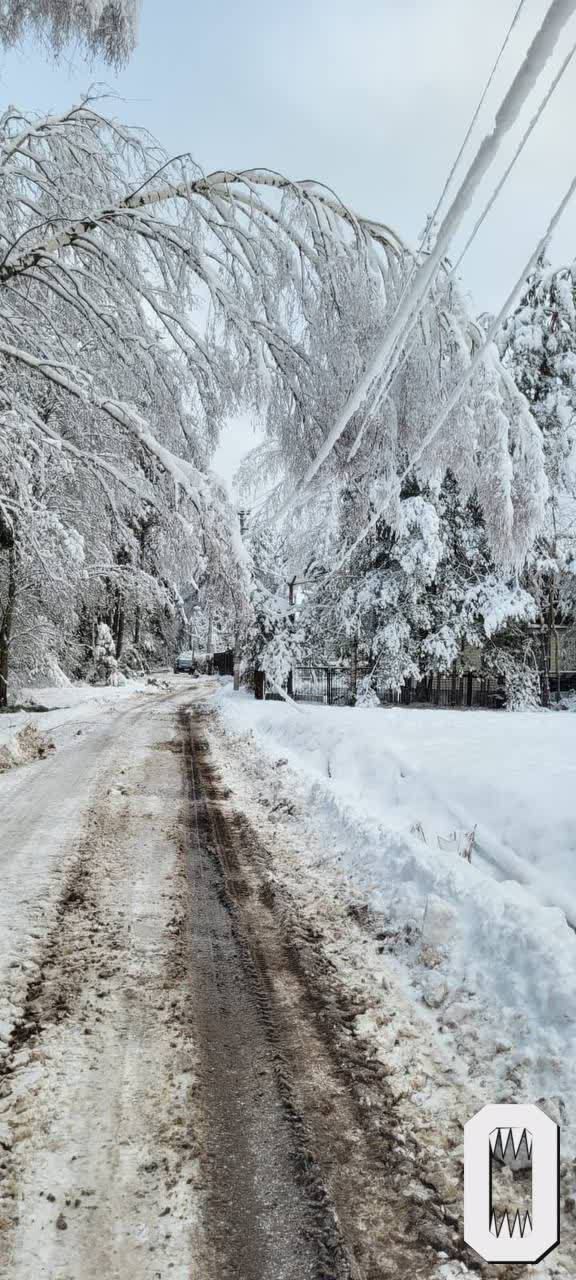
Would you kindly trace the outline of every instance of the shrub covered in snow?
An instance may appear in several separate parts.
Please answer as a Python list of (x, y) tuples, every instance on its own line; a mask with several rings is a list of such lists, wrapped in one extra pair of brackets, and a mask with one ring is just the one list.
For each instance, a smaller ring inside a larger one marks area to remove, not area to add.
[(356, 707), (371, 708), (380, 707), (381, 703), (373, 684), (372, 676), (366, 676), (360, 682), (355, 702)]
[(94, 662), (93, 674), (92, 679), (95, 684), (118, 684), (118, 665), (115, 653), (115, 646), (111, 631), (108, 625), (102, 622), (98, 626), (93, 656)]

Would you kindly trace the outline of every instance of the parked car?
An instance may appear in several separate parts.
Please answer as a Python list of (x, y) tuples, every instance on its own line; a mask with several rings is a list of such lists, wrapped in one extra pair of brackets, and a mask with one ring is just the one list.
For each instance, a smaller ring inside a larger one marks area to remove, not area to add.
[(177, 657), (174, 666), (174, 673), (186, 672), (190, 674), (196, 674), (196, 662), (193, 653), (190, 651), (182, 651)]

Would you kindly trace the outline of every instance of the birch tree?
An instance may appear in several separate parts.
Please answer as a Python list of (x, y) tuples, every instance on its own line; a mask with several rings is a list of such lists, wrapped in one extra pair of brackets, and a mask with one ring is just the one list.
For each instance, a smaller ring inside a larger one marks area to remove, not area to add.
[[(271, 516), (326, 440), (326, 433), (387, 333), (412, 271), (412, 254), (391, 227), (360, 218), (321, 186), (258, 170), (203, 174), (187, 155), (170, 161), (151, 138), (104, 117), (88, 98), (67, 113), (42, 119), (9, 109), (0, 121), (0, 388), (0, 499), (3, 505), (3, 544), (25, 538), (30, 500), (30, 473), (47, 458), (66, 460), (78, 482), (98, 490), (128, 561), (115, 564), (114, 578), (141, 573), (130, 522), (149, 510), (158, 510), (174, 551), (179, 539), (186, 552), (172, 558), (194, 587), (211, 580), (235, 598), (248, 592), (248, 570), (234, 513), (208, 464), (222, 423), (240, 407), (261, 417), (267, 436), (257, 464), (274, 488), (267, 507)], [(450, 469), (465, 498), (477, 490), (491, 553), (510, 567), (521, 563), (542, 517), (544, 483), (540, 438), (525, 401), (493, 351), (470, 379), (469, 389), (448, 417), (446, 431), (427, 444), (430, 417), (441, 409), (484, 338), (443, 267), (435, 277), (413, 335), (388, 385), (352, 418), (291, 516), (302, 552), (325, 560), (339, 547), (341, 496), (350, 489), (367, 518), (377, 495), (386, 495), (388, 525), (403, 528), (406, 469), (411, 467), (419, 487), (439, 486)]]
[(6, 49), (22, 43), (30, 33), (37, 38), (55, 55), (61, 54), (65, 46), (77, 41), (90, 57), (98, 56), (114, 67), (122, 66), (132, 53), (136, 43), (141, 0), (2, 0), (0, 7), (0, 41)]

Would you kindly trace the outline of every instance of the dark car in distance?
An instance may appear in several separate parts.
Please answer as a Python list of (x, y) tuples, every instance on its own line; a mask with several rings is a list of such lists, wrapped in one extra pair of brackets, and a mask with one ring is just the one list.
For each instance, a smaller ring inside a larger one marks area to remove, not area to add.
[(194, 656), (191, 651), (182, 651), (177, 657), (174, 664), (174, 672), (177, 673), (186, 672), (190, 674), (196, 674), (196, 664)]

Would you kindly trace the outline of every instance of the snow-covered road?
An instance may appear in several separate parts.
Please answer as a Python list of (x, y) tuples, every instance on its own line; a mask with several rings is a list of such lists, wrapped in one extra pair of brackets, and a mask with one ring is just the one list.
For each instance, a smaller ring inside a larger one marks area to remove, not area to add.
[(97, 715), (78, 700), (76, 724), (83, 720), (84, 731), (77, 739), (70, 715), (65, 717), (65, 739), (51, 758), (19, 768), (1, 778), (0, 907), (0, 1259), (6, 1280), (102, 1280), (131, 1276), (151, 1280), (158, 1275), (158, 1258), (176, 1280), (186, 1280), (202, 1249), (197, 1214), (200, 1201), (193, 1119), (195, 1049), (190, 1036), (183, 914), (187, 899), (180, 833), (182, 795), (179, 756), (173, 751), (178, 703), (193, 696), (187, 688), (134, 694), (102, 703)]
[[(553, 761), (558, 781), (552, 809), (521, 791), (522, 751), (532, 751), (542, 776), (535, 732), (510, 716), (495, 723), (510, 728), (511, 785), (508, 810), (490, 748), (491, 718), (457, 716), (459, 747), (433, 714), (299, 712), (234, 696), (216, 680), (170, 680), (167, 687), (116, 691), (58, 691), (40, 720), (57, 742), (55, 754), (0, 776), (0, 1258), (7, 1280), (156, 1280), (222, 1277), (228, 1256), (245, 1259), (246, 1280), (262, 1276), (262, 1258), (284, 1257), (286, 1276), (294, 1274), (287, 1233), (310, 1212), (288, 1170), (304, 1158), (314, 1205), (325, 1204), (318, 1239), (328, 1248), (332, 1207), (340, 1224), (334, 1274), (351, 1276), (346, 1257), (364, 1258), (379, 1276), (392, 1247), (398, 1276), (458, 1280), (469, 1262), (461, 1237), (461, 1123), (488, 1101), (535, 1100), (563, 1124), (563, 1246), (530, 1275), (566, 1280), (576, 1275), (575, 1138), (570, 1103), (575, 1083), (576, 940), (559, 908), (548, 907), (535, 893), (433, 846), (435, 839), (482, 809), (495, 840), (523, 839), (524, 863), (540, 876), (545, 862), (539, 825), (548, 817), (554, 851), (552, 888), (570, 891), (568, 860), (560, 856), (562, 833), (572, 830), (560, 803), (564, 739)], [(275, 1124), (287, 1145), (283, 1177), (289, 1190), (277, 1215), (272, 1186), (259, 1191), (274, 1144)], [(569, 737), (575, 717), (547, 719)], [(226, 1197), (241, 1196), (229, 1221)]]
[[(58, 750), (46, 760), (32, 763), (0, 776), (0, 809), (1, 815), (0, 868), (0, 1043), (7, 1038), (14, 1015), (6, 1005), (8, 992), (18, 1005), (18, 989), (22, 984), (26, 964), (42, 940), (42, 921), (49, 919), (67, 867), (67, 859), (79, 835), (96, 784), (120, 735), (130, 739), (130, 729), (147, 713), (152, 701), (150, 693), (131, 693), (126, 697), (109, 697), (118, 691), (73, 690), (54, 691), (64, 706), (46, 715), (3, 717), (0, 728), (7, 735), (31, 720), (57, 742)], [(91, 692), (109, 695), (90, 698)]]

